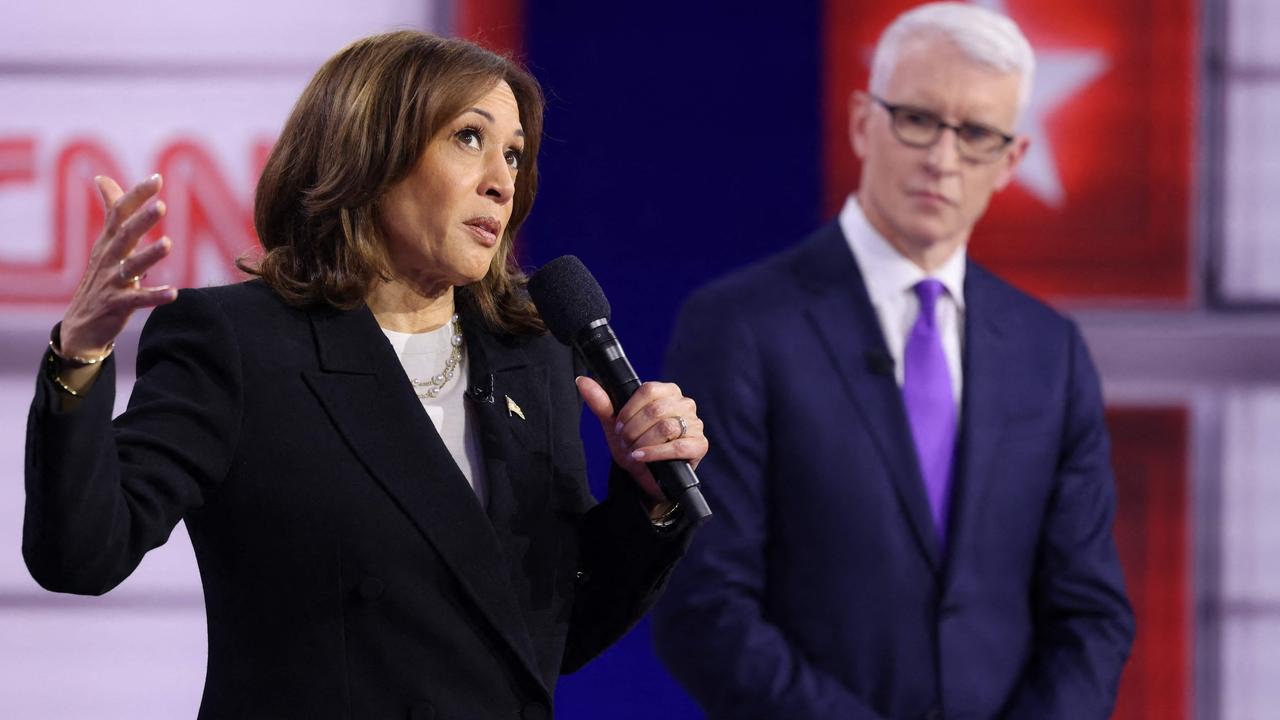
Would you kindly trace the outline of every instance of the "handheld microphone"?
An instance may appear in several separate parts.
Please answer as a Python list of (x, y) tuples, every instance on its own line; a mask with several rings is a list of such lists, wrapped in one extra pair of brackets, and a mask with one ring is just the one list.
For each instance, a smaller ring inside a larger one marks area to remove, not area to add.
[[(529, 280), (528, 291), (548, 329), (561, 343), (572, 346), (611, 399), (615, 412), (634, 394), (641, 384), (609, 322), (611, 312), (609, 304), (597, 281), (576, 256), (566, 255), (546, 263)], [(679, 503), (683, 512), (696, 524), (712, 514), (698, 487), (699, 481), (687, 462), (678, 459), (646, 463), (665, 497)]]

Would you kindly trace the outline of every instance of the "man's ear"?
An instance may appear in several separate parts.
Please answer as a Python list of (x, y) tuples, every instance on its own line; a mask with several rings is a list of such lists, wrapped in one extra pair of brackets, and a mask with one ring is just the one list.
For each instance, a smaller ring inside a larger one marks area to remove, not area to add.
[(872, 105), (869, 95), (865, 92), (855, 91), (849, 96), (848, 113), (849, 117), (848, 128), (850, 142), (855, 154), (860, 160), (865, 158), (866, 149), (868, 144), (868, 127)]
[(1012, 142), (1010, 148), (1004, 157), (999, 161), (1002, 165), (995, 184), (995, 191), (1003, 190), (1012, 180), (1030, 144), (1030, 136), (1018, 135)]

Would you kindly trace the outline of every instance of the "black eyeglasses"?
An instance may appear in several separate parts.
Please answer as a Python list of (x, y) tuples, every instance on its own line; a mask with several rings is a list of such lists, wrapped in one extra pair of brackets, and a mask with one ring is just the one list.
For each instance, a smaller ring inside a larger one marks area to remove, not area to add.
[(868, 96), (885, 108), (891, 116), (891, 127), (894, 135), (900, 142), (913, 147), (924, 148), (932, 146), (946, 129), (954, 131), (957, 141), (957, 150), (962, 158), (975, 162), (990, 162), (998, 159), (1013, 140), (1013, 136), (991, 127), (976, 123), (953, 125), (944, 121), (935, 113), (915, 107), (892, 104), (875, 95)]

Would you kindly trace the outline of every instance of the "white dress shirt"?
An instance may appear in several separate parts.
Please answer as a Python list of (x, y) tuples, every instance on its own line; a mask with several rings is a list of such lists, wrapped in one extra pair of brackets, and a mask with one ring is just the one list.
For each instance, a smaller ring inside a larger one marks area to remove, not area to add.
[(838, 216), (838, 222), (859, 267), (894, 364), (895, 377), (900, 387), (903, 383), (905, 343), (920, 311), (920, 304), (913, 288), (920, 281), (931, 277), (940, 281), (946, 289), (936, 304), (936, 319), (951, 377), (954, 399), (959, 413), (962, 391), (961, 348), (962, 344), (964, 303), (963, 290), (967, 255), (963, 248), (959, 249), (933, 274), (929, 274), (897, 251), (867, 220), (855, 196), (850, 195)]

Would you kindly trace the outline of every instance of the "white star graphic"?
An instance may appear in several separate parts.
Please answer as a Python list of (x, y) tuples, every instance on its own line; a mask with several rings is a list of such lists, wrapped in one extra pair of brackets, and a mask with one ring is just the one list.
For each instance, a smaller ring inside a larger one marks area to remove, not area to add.
[[(1046, 121), (1055, 111), (1107, 70), (1109, 63), (1106, 54), (1096, 50), (1049, 50), (1036, 52), (1036, 69), (1032, 93), (1020, 124), (1020, 131), (1031, 137), (1032, 142), (1014, 178), (1047, 206), (1058, 208), (1065, 204), (1066, 196), (1057, 167), (1052, 143), (1046, 131)], [(1002, 0), (971, 0), (974, 4), (1002, 14), (1009, 15)]]

